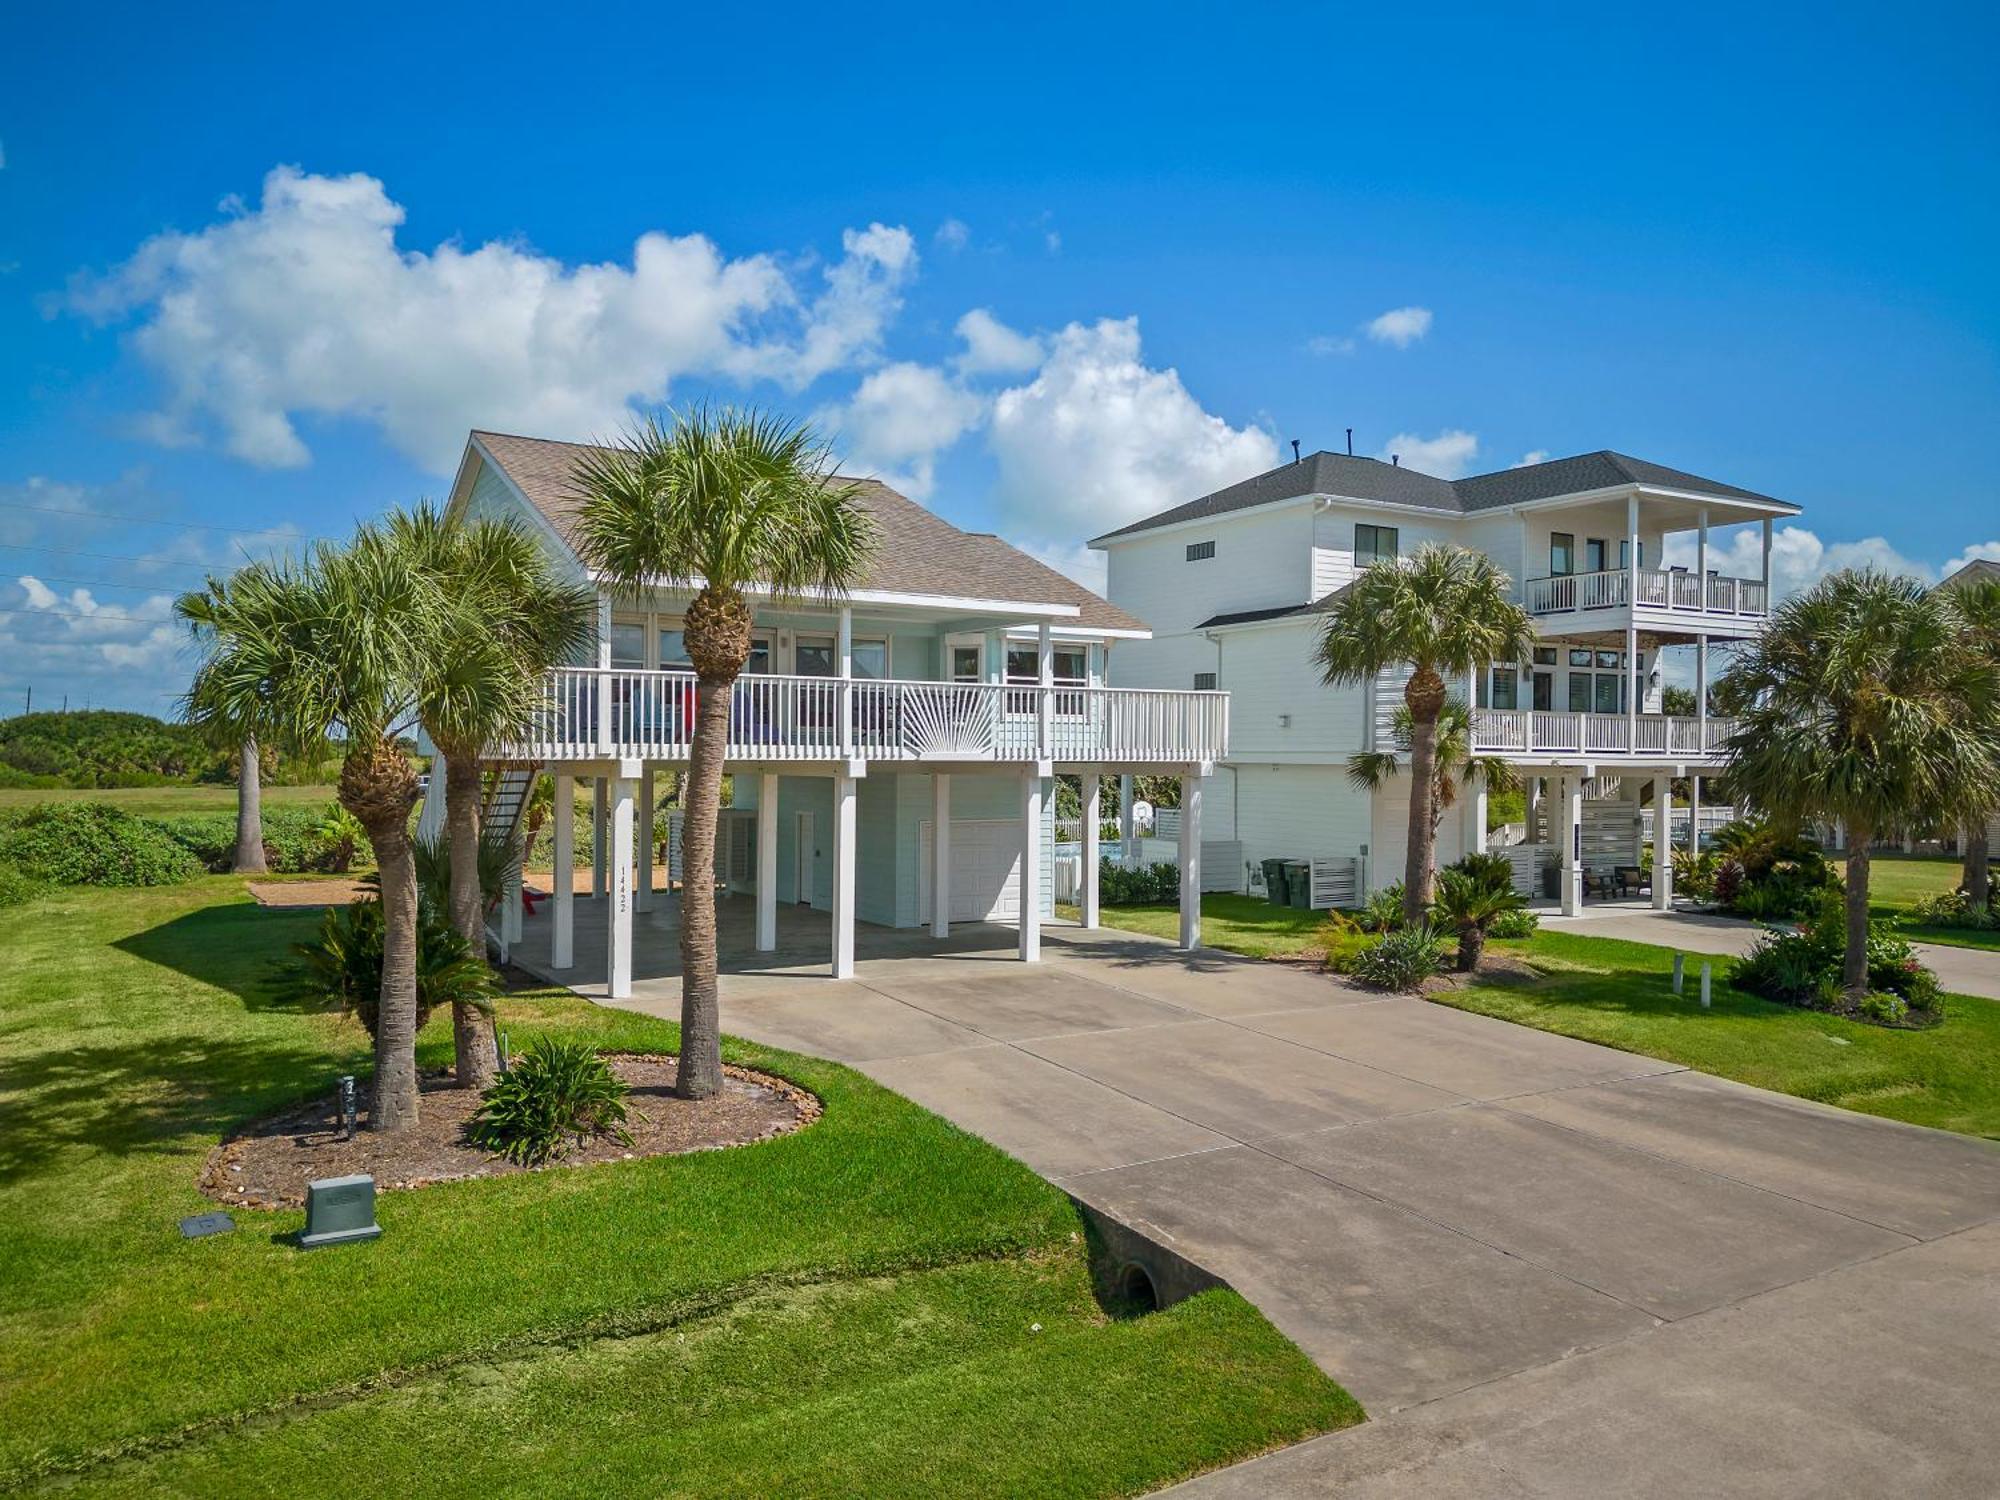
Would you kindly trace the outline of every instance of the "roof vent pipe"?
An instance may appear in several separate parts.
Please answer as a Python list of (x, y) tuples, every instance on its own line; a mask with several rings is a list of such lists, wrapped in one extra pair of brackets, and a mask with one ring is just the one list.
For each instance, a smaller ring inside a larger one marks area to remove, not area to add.
[(1300, 450), (1301, 444), (1299, 439), (1292, 439), (1291, 444), (1294, 451), (1294, 464), (1300, 463)]
[(1346, 448), (1347, 456), (1353, 457), (1353, 429), (1349, 426), (1346, 430)]
[(1400, 466), (1400, 454), (1392, 454), (1392, 466)]

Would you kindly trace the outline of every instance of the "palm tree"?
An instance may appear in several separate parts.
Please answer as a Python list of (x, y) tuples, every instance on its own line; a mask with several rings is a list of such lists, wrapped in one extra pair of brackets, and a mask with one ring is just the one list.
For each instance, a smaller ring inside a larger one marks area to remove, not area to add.
[(1858, 1000), (1868, 985), (1869, 844), (1881, 829), (1935, 822), (1968, 806), (1975, 789), (2000, 777), (2000, 671), (1965, 636), (1953, 605), (1917, 581), (1869, 570), (1834, 573), (1774, 611), (1763, 634), (1741, 654), (1729, 673), (1732, 695), (1745, 705), (1726, 747), (1729, 783), (1736, 793), (1781, 822), (1840, 821), (1847, 828), (1844, 988)]
[(856, 487), (834, 477), (830, 453), (808, 426), (755, 410), (703, 407), (637, 425), (619, 446), (593, 451), (578, 465), (575, 481), (583, 498), (579, 524), (583, 557), (615, 590), (634, 595), (651, 588), (695, 590), (682, 621), (685, 647), (697, 677), (697, 706), (684, 797), (681, 933), (682, 1015), (677, 1091), (686, 1098), (706, 1098), (721, 1088), (714, 879), (714, 846), (733, 685), (745, 665), (751, 645), (752, 610), (744, 592), (753, 588), (781, 599), (841, 595), (860, 578), (873, 547), (874, 525), (856, 500)]
[[(1962, 864), (1962, 886), (1974, 911), (1986, 910), (1993, 898), (1987, 829), (2000, 809), (2000, 780), (1973, 789), (1973, 796), (1961, 820)], [(1952, 585), (1947, 594), (1967, 639), (2000, 671), (2000, 581), (1983, 578)]]
[(1412, 926), (1421, 920), (1433, 900), (1439, 720), (1447, 701), (1446, 680), (1458, 681), (1493, 662), (1513, 663), (1527, 659), (1534, 637), (1530, 618), (1511, 598), (1511, 581), (1487, 556), (1462, 548), (1426, 543), (1410, 559), (1375, 563), (1333, 598), (1315, 656), (1327, 685), (1358, 686), (1395, 667), (1411, 668), (1403, 697), (1410, 716), (1411, 795), (1404, 889), (1405, 918)]
[[(1445, 812), (1456, 805), (1459, 787), (1483, 779), (1489, 792), (1504, 793), (1518, 789), (1521, 779), (1504, 757), (1478, 755), (1473, 751), (1472, 712), (1458, 700), (1448, 699), (1439, 716), (1436, 733), (1435, 770), (1430, 822), (1433, 847)], [(1410, 753), (1414, 735), (1414, 719), (1407, 705), (1398, 705), (1390, 718), (1393, 749), (1359, 752), (1348, 757), (1348, 778), (1357, 787), (1372, 792), (1401, 774), (1401, 759)]]
[[(561, 580), (536, 540), (512, 523), (495, 519), (459, 520), (428, 504), (389, 517), (389, 541), (426, 573), (447, 606), (420, 693), (420, 720), (443, 762), (447, 841), (450, 849), (450, 919), (475, 954), (484, 955), (486, 902), (481, 873), (481, 758), (490, 747), (527, 728), (545, 693), (545, 673), (578, 653), (590, 635), (594, 599), (588, 587)], [(455, 1078), (458, 1086), (484, 1090), (498, 1075), (498, 1057), (491, 1027), (480, 1006), (454, 1004)]]
[(261, 798), (259, 746), (255, 734), (247, 734), (240, 740), (236, 839), (232, 868), (236, 873), (261, 874), (267, 871), (261, 828)]
[(337, 731), (345, 738), (337, 798), (365, 829), (379, 870), (385, 936), (370, 1127), (388, 1133), (413, 1128), (420, 1112), (416, 1065), (418, 896), (408, 826), (418, 795), (417, 773), (400, 740), (415, 721), (419, 693), (446, 612), (428, 578), (383, 530), (364, 525), (349, 546), (318, 545), (301, 564), (255, 565), (176, 602), (205, 650), (186, 699), (189, 719), (212, 729), (255, 721), (285, 747), (309, 753)]

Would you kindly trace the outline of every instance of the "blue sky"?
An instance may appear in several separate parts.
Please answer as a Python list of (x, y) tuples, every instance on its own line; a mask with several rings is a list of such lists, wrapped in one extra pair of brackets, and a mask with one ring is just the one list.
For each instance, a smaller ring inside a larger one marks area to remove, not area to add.
[(1289, 444), (1386, 452), (1446, 474), (1609, 446), (1796, 500), (1807, 513), (1779, 550), (1784, 579), (1865, 558), (1933, 573), (1969, 553), (1999, 556), (2000, 96), (1990, 77), (2000, 31), (1991, 7), (1814, 8), (1531, 9), (1011, 8), (966, 20), (947, 7), (626, 9), (544, 15), (487, 7), (209, 8), (195, 25), (156, 7), (40, 7), (11, 21), (0, 72), (0, 712), (61, 699), (162, 709), (187, 673), (163, 600), (211, 566), (444, 490), (464, 429), (477, 423), (575, 437), (613, 430), (631, 404), (712, 394), (771, 403), (826, 422), (853, 464), (881, 471), (962, 525), (999, 531), (1072, 568), (1083, 537), (1262, 467)]

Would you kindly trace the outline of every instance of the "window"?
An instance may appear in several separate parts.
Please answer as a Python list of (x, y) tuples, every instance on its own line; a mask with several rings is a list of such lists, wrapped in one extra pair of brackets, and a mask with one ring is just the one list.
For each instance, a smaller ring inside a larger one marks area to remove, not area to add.
[(950, 647), (950, 680), (960, 683), (976, 683), (984, 680), (983, 661), (983, 648), (977, 644), (956, 644)]
[(1214, 539), (1186, 544), (1186, 558), (1189, 562), (1212, 559), (1216, 554), (1216, 544)]
[(852, 642), (852, 675), (859, 679), (882, 680), (889, 676), (888, 643), (886, 639), (857, 639)]
[(1607, 569), (1608, 548), (1605, 540), (1594, 538), (1586, 539), (1584, 570), (1588, 572), (1601, 572)]
[[(1622, 571), (1628, 568), (1629, 551), (1630, 543), (1629, 539), (1621, 539), (1619, 546), (1619, 567)], [(1638, 555), (1638, 566), (1642, 569), (1646, 567), (1644, 544), (1643, 539), (1639, 542)]]
[(1573, 648), (1568, 652), (1569, 664), (1573, 667), (1580, 667), (1587, 668), (1592, 666), (1595, 659), (1594, 654), (1591, 650)]
[(744, 670), (746, 674), (767, 675), (772, 671), (772, 640), (767, 634), (752, 637), (750, 652)]
[[(1080, 646), (1053, 646), (1051, 652), (1053, 681), (1058, 686), (1082, 687), (1087, 685), (1087, 650)], [(1039, 683), (1038, 648), (1034, 643), (1009, 643), (1006, 655), (1006, 679), (1010, 684), (1034, 685)], [(1057, 694), (1054, 709), (1057, 714), (1077, 715), (1084, 711), (1084, 700), (1081, 694)], [(1030, 713), (1035, 712), (1035, 696), (1028, 693), (1009, 694), (1007, 712)]]
[(1491, 708), (1509, 711), (1518, 707), (1518, 670), (1512, 667), (1494, 667), (1491, 676)]
[(692, 665), (685, 648), (683, 632), (677, 629), (663, 629), (658, 632), (659, 667), (668, 670), (692, 670)]
[(1601, 650), (1596, 653), (1595, 664), (1598, 668), (1615, 670), (1623, 665), (1623, 653), (1616, 651), (1607, 651)]
[(1549, 569), (1551, 576), (1568, 576), (1574, 572), (1574, 535), (1569, 533), (1552, 533), (1550, 539), (1550, 554)]
[(1585, 672), (1571, 672), (1569, 676), (1567, 710), (1573, 713), (1590, 712), (1592, 703), (1592, 674)]
[(1400, 529), (1357, 522), (1355, 529), (1355, 567), (1363, 568), (1378, 562), (1397, 560)]
[(1534, 710), (1544, 712), (1552, 711), (1554, 699), (1554, 677), (1552, 673), (1538, 672), (1534, 674), (1532, 688), (1532, 706)]
[(1536, 666), (1553, 666), (1557, 664), (1558, 658), (1557, 648), (1552, 647), (1534, 647), (1533, 652), (1533, 661)]
[(632, 621), (613, 621), (610, 634), (610, 652), (611, 666), (625, 668), (645, 668), (646, 627), (643, 623)]
[(1217, 689), (1218, 679), (1218, 673), (1211, 671), (1193, 673), (1193, 690), (1198, 691), (1213, 691)]
[(798, 676), (832, 677), (837, 675), (836, 642), (834, 636), (800, 636), (795, 639), (794, 658), (794, 670)]
[(1598, 673), (1595, 678), (1595, 712), (1617, 714), (1621, 709), (1621, 676), (1613, 673)]

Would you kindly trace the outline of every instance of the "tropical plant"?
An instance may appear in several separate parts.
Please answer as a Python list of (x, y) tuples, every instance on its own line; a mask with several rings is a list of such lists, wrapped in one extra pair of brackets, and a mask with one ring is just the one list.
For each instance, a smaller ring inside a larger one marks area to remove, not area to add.
[(0, 860), (16, 867), (31, 880), (47, 884), (128, 887), (178, 884), (203, 873), (199, 860), (164, 827), (107, 803), (74, 801), (40, 804), (24, 812), (0, 838)]
[(1512, 865), (1502, 856), (1474, 853), (1440, 871), (1435, 916), (1440, 925), (1457, 933), (1456, 968), (1465, 973), (1476, 969), (1491, 927), (1506, 914), (1525, 908), (1525, 899), (1514, 889)]
[(835, 478), (830, 452), (808, 426), (756, 410), (699, 408), (635, 426), (617, 447), (588, 451), (575, 472), (582, 503), (577, 523), (583, 557), (612, 588), (629, 595), (654, 586), (694, 591), (683, 617), (683, 641), (697, 678), (697, 704), (685, 792), (681, 907), (682, 1039), (676, 1087), (685, 1098), (707, 1098), (721, 1087), (715, 912), (715, 839), (733, 685), (750, 655), (752, 610), (744, 591), (754, 587), (780, 600), (839, 597), (860, 580), (874, 545), (874, 527), (854, 485)]
[[(492, 745), (524, 732), (546, 696), (546, 671), (577, 655), (589, 638), (595, 597), (587, 586), (560, 579), (540, 544), (522, 528), (502, 518), (465, 519), (427, 504), (391, 516), (386, 527), (392, 545), (423, 572), (445, 605), (418, 700), (419, 719), (443, 762), (450, 918), (475, 952), (484, 954), (484, 922), (490, 903), (480, 818), (483, 781), (480, 761)], [(460, 1087), (484, 1088), (497, 1074), (498, 1062), (492, 1033), (474, 1008), (454, 1010), (455, 1078)]]
[[(1483, 780), (1489, 793), (1513, 793), (1523, 786), (1520, 777), (1505, 757), (1477, 755), (1474, 750), (1472, 713), (1461, 700), (1448, 699), (1438, 715), (1435, 738), (1433, 795), (1431, 799), (1430, 828), (1433, 849), (1444, 814), (1456, 804), (1460, 786)], [(1349, 756), (1347, 777), (1357, 787), (1371, 792), (1400, 775), (1404, 758), (1411, 754), (1415, 735), (1414, 717), (1407, 704), (1398, 705), (1391, 715), (1390, 729), (1392, 748), (1360, 752)]]
[(1387, 932), (1403, 925), (1405, 920), (1404, 885), (1400, 880), (1370, 893), (1362, 910), (1357, 917), (1357, 924), (1364, 932)]
[(627, 1086), (585, 1040), (544, 1037), (538, 1039), (486, 1090), (481, 1105), (465, 1127), (468, 1141), (520, 1165), (533, 1167), (586, 1143), (594, 1136), (607, 1136), (629, 1145), (631, 1138), (625, 1127)]
[(1425, 982), (1442, 972), (1441, 938), (1427, 921), (1420, 920), (1389, 932), (1354, 955), (1349, 965), (1351, 976), (1375, 987), (1396, 992), (1418, 991)]
[(1506, 939), (1527, 939), (1539, 930), (1539, 915), (1524, 905), (1502, 913), (1488, 924), (1486, 933), (1489, 938)]
[[(1886, 921), (1871, 920), (1860, 948), (1863, 981), (1858, 991), (1845, 981), (1846, 956), (1850, 951), (1844, 899), (1836, 892), (1826, 892), (1811, 920), (1795, 931), (1765, 933), (1747, 955), (1735, 961), (1729, 975), (1732, 986), (1779, 1002), (1870, 1019), (1902, 1022), (1907, 1014), (1917, 1024), (1934, 1024), (1943, 1015), (1943, 994), (1935, 974), (1920, 963), (1911, 944)], [(1884, 1015), (1885, 1006), (1868, 1004), (1870, 996), (1893, 995), (1903, 1009)]]
[(1990, 899), (1986, 906), (1975, 906), (1963, 888), (1920, 899), (1907, 910), (1904, 918), (1910, 925), (1978, 930), (2000, 929), (2000, 901)]
[(1881, 828), (1932, 822), (1963, 811), (1981, 786), (2000, 780), (2000, 668), (1964, 639), (1956, 609), (1917, 581), (1871, 570), (1838, 572), (1776, 608), (1764, 632), (1740, 655), (1727, 676), (1747, 704), (1726, 746), (1728, 780), (1735, 794), (1794, 827), (1808, 820), (1841, 821), (1847, 830), (1845, 991), (1856, 1001), (1868, 992), (1869, 844)]
[(1464, 681), (1470, 673), (1494, 662), (1519, 662), (1528, 656), (1534, 637), (1529, 616), (1511, 599), (1511, 581), (1489, 557), (1463, 548), (1426, 544), (1408, 560), (1377, 562), (1334, 596), (1315, 655), (1323, 680), (1330, 685), (1358, 686), (1397, 666), (1411, 668), (1402, 696), (1409, 713), (1411, 791), (1405, 875), (1405, 920), (1411, 924), (1421, 921), (1434, 896), (1435, 814), (1439, 722), (1447, 701), (1447, 681)]
[(357, 819), (336, 801), (328, 806), (324, 814), (314, 826), (313, 831), (326, 850), (326, 868), (332, 873), (346, 873), (351, 869), (359, 844), (366, 839), (366, 831)]
[[(313, 940), (294, 945), (288, 988), (296, 997), (337, 1007), (355, 1016), (373, 1038), (378, 1033), (385, 933), (384, 911), (378, 899), (366, 899), (326, 910)], [(467, 1005), (490, 1015), (495, 985), (491, 970), (449, 922), (443, 907), (425, 903), (420, 907), (416, 967), (416, 1011), (419, 1028), (438, 1006)]]
[(371, 1127), (391, 1134), (415, 1126), (420, 1106), (416, 1064), (418, 903), (408, 826), (419, 793), (416, 771), (399, 740), (414, 723), (425, 674), (434, 661), (446, 607), (425, 573), (387, 531), (364, 525), (349, 545), (320, 544), (300, 562), (250, 565), (176, 601), (204, 653), (185, 700), (189, 718), (198, 725), (237, 725), (254, 719), (268, 736), (296, 749), (322, 744), (337, 726), (345, 735), (337, 797), (366, 831), (381, 879), (384, 945)]
[[(2000, 778), (1969, 788), (1970, 795), (1960, 810), (1959, 823), (1962, 854), (1962, 887), (1974, 912), (1987, 907), (2000, 895), (1991, 878), (1988, 828), (2000, 811)], [(1989, 665), (2000, 672), (2000, 581), (1984, 577), (1954, 583), (1945, 593), (1961, 628), (1962, 639), (1985, 658)]]

